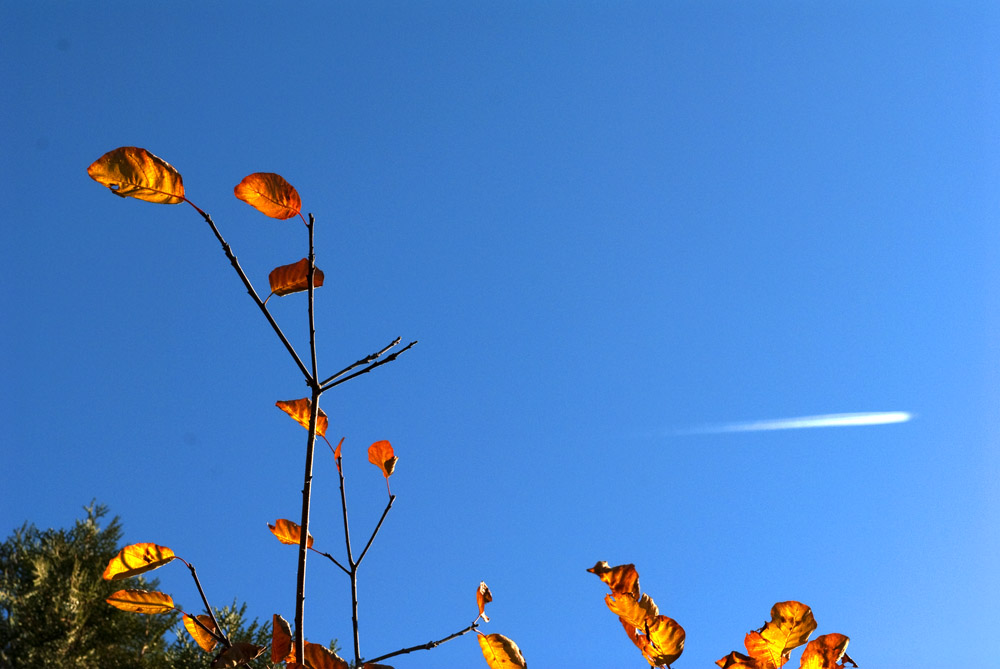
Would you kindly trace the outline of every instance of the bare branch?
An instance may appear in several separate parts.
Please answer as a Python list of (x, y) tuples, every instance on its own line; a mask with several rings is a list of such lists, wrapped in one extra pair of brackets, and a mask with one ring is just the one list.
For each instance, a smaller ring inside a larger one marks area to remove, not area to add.
[(368, 372), (384, 364), (394, 361), (400, 355), (419, 342), (413, 341), (403, 348), (383, 359), (378, 360), (366, 367), (354, 373), (334, 381), (322, 386), (321, 390), (324, 392), (334, 387)]
[(360, 366), (368, 364), (372, 362), (389, 350), (400, 343), (402, 337), (397, 337), (394, 341), (379, 351), (371, 354), (362, 359), (357, 361), (321, 382), (322, 386), (336, 379), (354, 369)]
[(393, 504), (395, 496), (391, 495), (388, 503), (370, 538), (360, 556), (355, 564), (355, 568), (359, 567), (367, 552), (371, 546), (381, 526)]
[(398, 650), (369, 660), (365, 660), (366, 663), (376, 663), (392, 657), (421, 650), (429, 650), (469, 632), (478, 629), (478, 622), (474, 622), (469, 626), (440, 640), (427, 642), (427, 643)]

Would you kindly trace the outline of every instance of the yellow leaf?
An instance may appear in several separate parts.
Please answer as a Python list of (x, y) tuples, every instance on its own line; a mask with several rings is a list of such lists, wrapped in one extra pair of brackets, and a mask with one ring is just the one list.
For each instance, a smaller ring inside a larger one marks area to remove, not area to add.
[(129, 589), (116, 591), (106, 599), (107, 603), (122, 610), (138, 613), (147, 614), (164, 613), (174, 609), (174, 604), (171, 596), (161, 592)]
[(324, 646), (318, 644), (306, 642), (304, 651), (305, 659), (305, 664), (312, 669), (350, 669), (350, 665), (336, 654)]
[[(276, 402), (276, 406), (284, 411), (301, 425), (308, 430), (311, 411), (311, 402), (309, 398), (296, 399), (298, 400), (282, 401)], [(319, 409), (317, 420), (317, 435), (324, 436), (328, 425), (328, 420), (327, 416), (323, 410)]]
[(295, 649), (291, 637), (291, 629), (289, 623), (281, 616), (277, 614), (273, 614), (272, 625), (272, 635), (271, 658), (272, 664), (277, 664), (283, 662), (295, 662)]
[(390, 442), (384, 440), (373, 443), (369, 448), (368, 453), (370, 462), (380, 468), (387, 479), (393, 473), (395, 465), (398, 460), (395, 456)]
[[(309, 262), (306, 257), (298, 262), (278, 267), (271, 271), (269, 275), (269, 281), (271, 292), (280, 297), (297, 292), (308, 290), (308, 280)], [(323, 286), (324, 280), (324, 273), (316, 267), (314, 275), (314, 287)]]
[(804, 643), (816, 628), (817, 624), (809, 607), (796, 601), (777, 602), (771, 609), (772, 619), (761, 628), (746, 635), (745, 643), (749, 656), (754, 658), (762, 669), (778, 669), (788, 661), (791, 651)]
[(614, 594), (631, 594), (637, 601), (640, 594), (638, 575), (633, 563), (612, 567), (605, 561), (600, 561), (587, 571), (595, 574), (610, 587)]
[(478, 638), (485, 660), (491, 669), (511, 669), (515, 668), (526, 669), (526, 663), (517, 645), (510, 639), (499, 634), (493, 634), (487, 635), (479, 634)]
[[(301, 526), (287, 519), (277, 519), (275, 525), (268, 524), (269, 528), (282, 544), (293, 545), (299, 545), (301, 540)], [(307, 539), (307, 548), (311, 548), (313, 544), (313, 537), (310, 535)]]
[[(184, 625), (186, 629), (200, 647), (206, 652), (210, 652), (215, 648), (218, 642), (215, 637), (210, 634), (197, 624), (191, 616), (184, 614), (183, 619)], [(197, 615), (197, 620), (210, 630), (215, 631), (216, 629), (211, 617), (207, 615)]]
[(212, 669), (230, 669), (250, 662), (261, 655), (267, 647), (263, 646), (258, 646), (254, 644), (245, 642), (237, 642), (217, 656), (210, 665)]
[(481, 582), (476, 592), (479, 615), (485, 622), (489, 622), (489, 617), (484, 613), (485, 604), (490, 602), (493, 600), (491, 592), (485, 582)]
[(287, 219), (300, 214), (301, 206), (301, 200), (296, 190), (280, 175), (272, 173), (254, 173), (244, 178), (234, 189), (235, 196), (270, 217), (278, 219)]
[(853, 660), (845, 654), (850, 638), (841, 634), (833, 633), (820, 636), (808, 643), (803, 652), (800, 662), (800, 669), (842, 669), (847, 662), (857, 668)]
[(736, 651), (732, 652), (714, 663), (723, 669), (759, 669), (756, 661), (751, 658)]
[(647, 660), (654, 666), (670, 665), (679, 658), (683, 651), (685, 640), (685, 633), (682, 627), (668, 616), (659, 615), (651, 622), (647, 623), (646, 634), (650, 641), (651, 648)]
[(182, 178), (178, 171), (168, 163), (144, 149), (136, 147), (120, 147), (107, 153), (89, 166), (88, 173), (91, 178), (106, 186), (115, 194), (122, 197), (131, 197), (155, 203), (174, 204), (185, 202)]
[(155, 569), (175, 559), (175, 553), (169, 548), (152, 543), (138, 543), (123, 547), (116, 556), (110, 560), (102, 576), (104, 580), (118, 580), (128, 578)]
[(658, 607), (648, 594), (643, 594), (638, 602), (629, 594), (621, 594), (617, 596), (610, 594), (605, 596), (606, 604), (612, 612), (638, 629), (644, 629), (648, 621), (655, 620), (659, 614)]

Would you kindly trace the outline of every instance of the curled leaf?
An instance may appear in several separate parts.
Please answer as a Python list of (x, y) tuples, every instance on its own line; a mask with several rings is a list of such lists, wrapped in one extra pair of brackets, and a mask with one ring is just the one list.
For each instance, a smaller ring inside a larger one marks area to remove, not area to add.
[(817, 624), (809, 607), (796, 601), (777, 602), (771, 609), (772, 619), (757, 631), (752, 631), (746, 635), (745, 644), (748, 654), (764, 669), (778, 669), (788, 661), (791, 651), (804, 643), (816, 628)]
[(754, 659), (748, 656), (742, 654), (736, 651), (732, 652), (714, 663), (723, 669), (758, 669), (758, 665)]
[(171, 596), (162, 592), (133, 589), (116, 591), (106, 599), (107, 603), (119, 609), (136, 613), (149, 614), (165, 613), (174, 609), (174, 604)]
[[(282, 401), (276, 402), (276, 406), (285, 412), (300, 424), (308, 430), (311, 412), (311, 402), (309, 398), (296, 399), (298, 400)], [(328, 420), (327, 416), (323, 410), (319, 409), (317, 420), (316, 434), (320, 436), (324, 436), (328, 425)]]
[(499, 634), (493, 634), (487, 635), (479, 634), (478, 638), (485, 660), (491, 669), (526, 669), (527, 665), (519, 648), (511, 639)]
[(634, 564), (628, 564), (612, 567), (605, 561), (600, 561), (586, 571), (596, 575), (609, 586), (614, 594), (630, 594), (634, 599), (638, 600), (640, 594), (639, 585), (639, 577)]
[[(184, 627), (202, 649), (206, 652), (211, 652), (216, 646), (218, 642), (216, 638), (202, 627), (198, 625), (190, 615), (184, 614), (183, 619)], [(205, 614), (196, 616), (197, 620), (209, 630), (215, 631), (216, 629), (211, 617)]]
[(395, 456), (391, 445), (389, 441), (382, 440), (374, 443), (369, 447), (368, 453), (370, 462), (381, 469), (386, 479), (393, 474), (395, 465), (398, 460)]
[(305, 659), (305, 664), (312, 669), (350, 669), (350, 665), (336, 654), (320, 644), (306, 642), (304, 651)]
[(271, 218), (282, 219), (287, 219), (300, 214), (301, 202), (298, 192), (284, 178), (277, 174), (271, 173), (254, 173), (244, 178), (234, 189), (235, 196)]
[(485, 604), (491, 602), (493, 599), (490, 590), (485, 582), (481, 582), (476, 593), (479, 615), (477, 618), (481, 617), (485, 622), (489, 622), (489, 618), (485, 613)]
[(245, 642), (237, 642), (217, 656), (210, 665), (212, 669), (231, 669), (235, 667), (247, 664), (261, 655), (267, 647), (263, 646), (258, 646), (254, 644)]
[(271, 660), (272, 664), (277, 664), (283, 662), (295, 662), (295, 649), (292, 642), (290, 625), (283, 617), (277, 614), (273, 614), (272, 623), (272, 633)]
[[(280, 297), (290, 294), (308, 290), (308, 279), (309, 263), (308, 258), (304, 258), (298, 262), (278, 267), (271, 271), (269, 275), (269, 281), (271, 292)], [(324, 280), (324, 273), (317, 267), (314, 274), (314, 287), (323, 286)]]
[[(293, 545), (299, 545), (301, 538), (301, 526), (287, 519), (277, 519), (274, 525), (268, 524), (269, 528), (282, 544)], [(313, 544), (313, 537), (310, 535), (307, 539), (307, 548), (311, 548)]]
[(650, 596), (644, 593), (637, 602), (630, 594), (622, 594), (617, 596), (610, 594), (605, 596), (606, 603), (610, 610), (620, 618), (623, 622), (627, 622), (637, 629), (645, 629), (647, 623), (656, 619), (659, 614), (658, 608)]
[(123, 197), (131, 197), (155, 203), (176, 204), (184, 201), (184, 189), (181, 176), (175, 168), (165, 161), (144, 149), (136, 147), (120, 147), (105, 154), (89, 166), (88, 175), (96, 181), (106, 186), (116, 195)]
[(821, 635), (807, 644), (800, 659), (800, 669), (843, 669), (848, 661), (852, 666), (857, 667), (856, 663), (845, 653), (850, 639), (844, 635), (836, 633)]
[(166, 564), (175, 558), (175, 554), (170, 548), (151, 543), (137, 543), (123, 547), (116, 556), (110, 560), (102, 576), (104, 580), (118, 580), (128, 578), (155, 569)]

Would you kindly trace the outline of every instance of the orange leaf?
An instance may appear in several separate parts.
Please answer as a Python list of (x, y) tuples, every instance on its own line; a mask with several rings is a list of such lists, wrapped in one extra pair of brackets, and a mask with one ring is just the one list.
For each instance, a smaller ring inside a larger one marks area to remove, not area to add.
[(640, 593), (639, 587), (638, 574), (633, 564), (628, 564), (612, 567), (605, 561), (600, 561), (587, 571), (595, 574), (610, 587), (614, 594), (631, 594), (637, 601)]
[(138, 543), (123, 547), (116, 556), (110, 560), (102, 576), (104, 580), (118, 580), (128, 578), (157, 568), (173, 560), (175, 556), (171, 549), (152, 543)]
[(647, 622), (655, 620), (659, 613), (658, 608), (653, 600), (647, 594), (643, 594), (638, 602), (629, 594), (621, 594), (617, 596), (610, 594), (605, 596), (605, 601), (610, 610), (616, 615), (636, 628), (645, 629)]
[[(200, 647), (206, 652), (211, 652), (217, 645), (217, 639), (196, 623), (191, 616), (184, 614), (183, 619), (184, 625), (186, 629)], [(216, 631), (216, 628), (210, 616), (206, 615), (197, 615), (197, 620), (210, 630)]]
[(174, 609), (174, 604), (171, 596), (161, 592), (129, 589), (116, 591), (106, 599), (107, 603), (122, 610), (145, 614), (153, 614), (164, 613)]
[(277, 614), (273, 614), (272, 623), (272, 635), (271, 658), (272, 664), (277, 664), (283, 662), (295, 662), (295, 649), (292, 642), (290, 625), (283, 617)]
[(335, 653), (324, 646), (320, 644), (306, 642), (304, 651), (305, 659), (305, 664), (312, 669), (350, 669), (349, 664)]
[(730, 654), (714, 662), (723, 669), (758, 669), (756, 661), (752, 658), (733, 650)]
[(298, 192), (284, 178), (277, 174), (271, 173), (254, 173), (244, 178), (234, 189), (235, 196), (270, 217), (278, 219), (287, 219), (300, 214), (301, 202)]
[(490, 602), (493, 600), (491, 592), (485, 582), (481, 582), (477, 590), (476, 594), (479, 613), (479, 617), (482, 617), (485, 622), (489, 622), (489, 617), (484, 613), (485, 604)]
[(212, 669), (230, 669), (250, 662), (261, 655), (267, 647), (263, 646), (258, 646), (254, 644), (245, 642), (237, 642), (217, 656), (210, 665)]
[[(299, 545), (301, 540), (301, 526), (287, 519), (277, 519), (275, 525), (268, 524), (269, 528), (282, 544), (293, 545)], [(307, 539), (307, 548), (311, 548), (313, 544), (313, 537), (310, 535)]]
[(526, 669), (526, 662), (523, 657), (520, 650), (512, 640), (499, 634), (493, 634), (487, 635), (479, 634), (478, 638), (485, 660), (491, 669), (508, 669), (515, 668)]
[[(304, 258), (298, 262), (278, 267), (271, 271), (269, 275), (270, 291), (279, 297), (308, 289), (308, 279), (309, 263), (308, 258)], [(323, 286), (324, 280), (324, 273), (317, 267), (314, 274), (314, 287)]]
[(847, 662), (857, 668), (853, 660), (845, 654), (850, 638), (841, 634), (833, 633), (820, 636), (808, 643), (803, 652), (800, 662), (800, 669), (842, 669)]
[(749, 655), (754, 658), (762, 669), (778, 669), (788, 661), (791, 650), (805, 643), (809, 636), (816, 629), (817, 624), (809, 607), (796, 601), (777, 602), (771, 609), (772, 619), (761, 628), (746, 635), (745, 644)]
[(88, 173), (91, 178), (106, 186), (115, 194), (122, 197), (131, 197), (155, 203), (176, 204), (184, 201), (184, 190), (181, 176), (177, 170), (168, 163), (144, 149), (136, 147), (120, 147), (105, 154), (89, 166)]
[[(309, 398), (296, 399), (298, 400), (282, 401), (276, 402), (276, 406), (284, 411), (301, 425), (308, 430), (311, 412), (311, 402)], [(316, 434), (320, 436), (324, 436), (328, 425), (328, 420), (327, 416), (323, 410), (319, 409), (317, 421), (317, 427)]]
[(374, 443), (369, 447), (368, 453), (370, 462), (381, 469), (386, 479), (393, 473), (395, 465), (398, 460), (394, 455), (392, 447), (389, 441), (382, 440)]
[(651, 643), (652, 652), (646, 657), (652, 666), (669, 665), (678, 659), (683, 651), (685, 640), (685, 633), (682, 627), (668, 616), (659, 615), (651, 622), (647, 623), (646, 633)]

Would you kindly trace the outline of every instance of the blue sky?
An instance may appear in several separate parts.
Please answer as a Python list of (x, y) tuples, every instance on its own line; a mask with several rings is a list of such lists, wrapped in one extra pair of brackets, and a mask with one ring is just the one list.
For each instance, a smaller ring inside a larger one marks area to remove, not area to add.
[[(191, 208), (118, 200), (86, 176), (87, 165), (123, 144), (146, 147), (182, 172), (189, 199), (211, 213), (259, 288), (272, 268), (305, 256), (304, 226), (265, 218), (231, 196), (234, 184), (257, 170), (283, 174), (317, 218), (320, 367), (330, 373), (399, 337), (421, 342), (394, 363), (323, 396), (333, 437), (344, 436), (352, 526), (360, 542), (385, 506), (383, 478), (364, 455), (370, 442), (388, 438), (401, 458), (391, 484), (398, 498), (360, 574), (362, 650), (368, 657), (447, 635), (475, 618), (474, 590), (485, 579), (495, 598), (485, 630), (513, 637), (533, 667), (646, 667), (603, 602), (605, 586), (584, 570), (599, 560), (637, 564), (643, 590), (688, 631), (680, 667), (711, 666), (764, 621), (773, 602), (796, 598), (813, 607), (820, 633), (842, 632), (861, 667), (972, 666), (990, 650), (1000, 616), (1000, 511), (997, 180), (999, 8), (990, 2), (307, 3), (279, 8), (261, 3), (75, 5), (40, 2), (2, 5), (0, 170), (8, 202), (3, 246), (3, 456), (0, 528), (65, 526), (95, 497), (123, 517), (128, 542), (155, 541), (192, 560), (217, 606), (239, 597), (258, 617), (293, 616), (295, 550), (275, 542), (264, 523), (298, 516), (304, 432), (272, 405), (307, 394), (304, 384), (229, 266), (206, 225)], [(307, 637), (349, 639), (348, 580), (318, 559), (310, 562)], [(878, 426), (691, 434), (697, 426), (869, 411), (912, 411), (911, 422)], [(317, 457), (313, 522), (318, 548), (343, 554), (333, 457), (320, 450)], [(485, 666), (474, 638), (398, 659), (398, 668)], [(273, 312), (302, 351), (306, 340), (303, 295), (272, 300)], [(182, 568), (157, 572), (178, 603), (195, 609), (198, 596)]]

